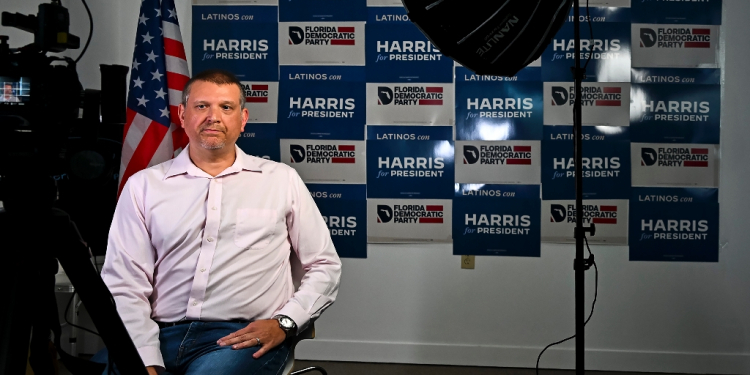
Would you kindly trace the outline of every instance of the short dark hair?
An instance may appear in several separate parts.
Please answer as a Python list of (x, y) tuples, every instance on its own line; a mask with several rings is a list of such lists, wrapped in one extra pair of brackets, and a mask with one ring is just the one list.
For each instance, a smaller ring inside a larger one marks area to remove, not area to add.
[(240, 107), (244, 106), (246, 100), (243, 91), (242, 86), (238, 78), (232, 73), (228, 71), (220, 69), (209, 69), (201, 72), (192, 77), (186, 84), (182, 92), (182, 104), (186, 106), (188, 99), (192, 84), (197, 81), (209, 82), (220, 85), (234, 84), (240, 89)]

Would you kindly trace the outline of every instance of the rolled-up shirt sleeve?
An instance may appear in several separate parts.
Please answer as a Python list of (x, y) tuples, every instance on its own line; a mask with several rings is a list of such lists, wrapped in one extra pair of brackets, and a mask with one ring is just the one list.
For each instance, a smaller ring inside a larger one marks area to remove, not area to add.
[(299, 332), (304, 331), (310, 323), (319, 317), (321, 313), (335, 301), (339, 287), (341, 272), (341, 263), (331, 239), (329, 230), (324, 220), (303, 181), (292, 168), (289, 173), (289, 185), (288, 197), (291, 209), (287, 214), (286, 221), (291, 244), (305, 272), (298, 289), (291, 298), (277, 313), (288, 316), (294, 320), (298, 327)]
[(145, 365), (165, 367), (160, 349), (158, 324), (151, 318), (152, 309), (149, 299), (153, 291), (153, 281), (155, 262), (155, 254), (146, 225), (143, 212), (143, 190), (139, 183), (140, 179), (135, 174), (125, 185), (117, 205), (110, 231), (105, 261), (102, 271), (102, 278), (113, 296), (117, 306), (117, 310)]

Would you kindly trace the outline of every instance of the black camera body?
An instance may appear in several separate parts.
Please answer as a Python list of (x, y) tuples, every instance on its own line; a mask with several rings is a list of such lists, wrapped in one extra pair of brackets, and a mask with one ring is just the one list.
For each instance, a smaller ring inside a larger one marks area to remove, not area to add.
[(101, 65), (102, 90), (84, 89), (79, 79), (74, 60), (67, 57), (49, 56), (48, 52), (59, 52), (80, 47), (79, 38), (69, 33), (69, 11), (56, 1), (39, 5), (39, 15), (2, 12), (2, 23), (34, 34), (34, 43), (20, 48), (11, 49), (6, 36), (0, 36), (0, 198), (7, 213), (37, 213), (56, 207), (68, 212), (75, 221), (95, 254), (100, 255), (105, 253), (109, 224), (115, 210), (125, 114), (127, 66)]
[(83, 89), (76, 71), (75, 63), (70, 60), (58, 65), (53, 65), (54, 59), (41, 52), (28, 50), (14, 53), (0, 51), (0, 82), (7, 88), (9, 82), (14, 84), (16, 101), (0, 102), (0, 175), (8, 176), (32, 174), (42, 174), (50, 176), (63, 174), (66, 170), (63, 150), (72, 126), (78, 118)]

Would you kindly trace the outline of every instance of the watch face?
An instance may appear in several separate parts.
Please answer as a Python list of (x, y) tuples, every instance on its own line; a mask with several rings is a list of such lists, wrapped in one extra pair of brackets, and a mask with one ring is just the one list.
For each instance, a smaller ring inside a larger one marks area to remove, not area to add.
[(283, 327), (289, 329), (293, 328), (294, 323), (293, 322), (290, 318), (286, 317), (281, 317), (279, 320), (279, 321)]

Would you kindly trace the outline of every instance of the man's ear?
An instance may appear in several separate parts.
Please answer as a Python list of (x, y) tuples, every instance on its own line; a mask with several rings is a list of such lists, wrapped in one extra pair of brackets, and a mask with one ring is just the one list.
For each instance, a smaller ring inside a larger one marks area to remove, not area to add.
[(180, 120), (180, 124), (183, 129), (185, 126), (185, 118), (184, 120), (185, 112), (185, 106), (181, 103), (178, 107), (178, 116)]
[(248, 119), (249, 119), (249, 113), (248, 109), (243, 107), (242, 112), (242, 121), (241, 132), (244, 132), (245, 127)]

